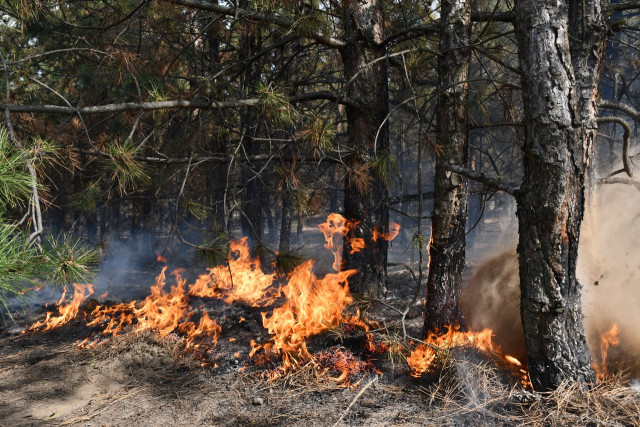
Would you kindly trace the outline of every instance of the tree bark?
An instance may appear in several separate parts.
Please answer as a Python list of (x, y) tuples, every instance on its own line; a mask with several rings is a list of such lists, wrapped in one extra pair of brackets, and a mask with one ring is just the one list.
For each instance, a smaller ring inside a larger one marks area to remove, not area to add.
[(465, 235), (467, 219), (467, 181), (465, 177), (449, 170), (446, 166), (455, 165), (466, 168), (468, 155), (468, 81), (470, 61), (469, 43), (471, 31), (471, 0), (443, 0), (441, 4), (440, 54), (438, 67), (440, 95), (438, 101), (437, 130), (438, 143), (442, 151), (436, 159), (434, 194), (434, 205), (432, 217), (431, 240), (429, 247), (429, 269), (425, 310), (424, 333), (444, 331), (446, 326), (455, 325), (464, 326), (459, 304), (459, 296), (465, 259)]
[(590, 149), (582, 141), (581, 122), (578, 110), (579, 91), (573, 69), (569, 40), (569, 10), (566, 3), (549, 0), (519, 0), (516, 5), (516, 19), (515, 24), (523, 82), (523, 97), (525, 130), (523, 182), (517, 194), (519, 229), (518, 253), (519, 257), (521, 296), (521, 312), (528, 356), (528, 367), (535, 390), (553, 389), (566, 379), (587, 383), (595, 381), (584, 333), (581, 306), (581, 288), (576, 276), (579, 234), (584, 209), (585, 185)]
[[(388, 226), (388, 209), (385, 203), (388, 197), (386, 185), (372, 166), (362, 170), (362, 166), (376, 160), (379, 154), (389, 148), (388, 124), (383, 124), (388, 113), (388, 84), (386, 50), (380, 44), (383, 39), (382, 0), (348, 0), (343, 2), (343, 17), (346, 46), (340, 49), (347, 82), (346, 96), (356, 103), (346, 107), (349, 145), (355, 152), (350, 161), (351, 168), (359, 173), (347, 173), (345, 184), (344, 210), (346, 219), (359, 222), (353, 233), (353, 237), (364, 238), (366, 248), (353, 254), (349, 245), (345, 242), (344, 265), (346, 269), (357, 269), (358, 273), (350, 278), (349, 283), (352, 292), (361, 293), (371, 292), (375, 293), (386, 292), (387, 253), (388, 243), (383, 239), (372, 240), (374, 227), (386, 233)], [(366, 190), (356, 182), (363, 180), (367, 181)]]

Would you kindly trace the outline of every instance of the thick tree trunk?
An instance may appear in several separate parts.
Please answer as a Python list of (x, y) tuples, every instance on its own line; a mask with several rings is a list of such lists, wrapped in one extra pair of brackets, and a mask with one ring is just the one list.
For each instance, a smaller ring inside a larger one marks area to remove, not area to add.
[(587, 383), (595, 381), (583, 328), (583, 317), (581, 309), (581, 287), (576, 278), (579, 234), (584, 208), (585, 186), (589, 150), (581, 140), (581, 123), (577, 109), (578, 91), (576, 87), (569, 42), (568, 8), (565, 3), (549, 0), (522, 0), (516, 3), (516, 30), (523, 81), (523, 94), (525, 133), (523, 182), (517, 196), (519, 225), (519, 241), (518, 245), (521, 293), (521, 311), (527, 349), (529, 370), (534, 389), (541, 390), (555, 388), (565, 379)]
[(382, 124), (388, 113), (388, 86), (387, 67), (386, 50), (378, 45), (383, 39), (382, 0), (348, 0), (343, 2), (343, 18), (347, 46), (340, 49), (347, 82), (346, 95), (358, 106), (347, 106), (348, 137), (349, 145), (354, 151), (349, 164), (357, 173), (348, 173), (345, 184), (344, 214), (347, 219), (359, 222), (352, 236), (364, 239), (367, 248), (351, 254), (351, 247), (346, 243), (344, 253), (345, 269), (357, 269), (359, 273), (349, 279), (352, 292), (361, 293), (369, 292), (378, 293), (386, 291), (387, 243), (384, 239), (373, 240), (374, 226), (385, 233), (388, 227), (387, 188), (375, 169), (370, 167), (363, 171), (362, 166), (375, 160), (380, 153), (389, 150), (388, 125)]
[(446, 170), (446, 165), (452, 164), (467, 168), (468, 146), (468, 79), (470, 62), (471, 4), (470, 0), (443, 0), (441, 4), (441, 24), (439, 65), (438, 69), (440, 93), (438, 104), (437, 129), (438, 143), (442, 150), (436, 160), (434, 196), (434, 206), (432, 218), (431, 241), (429, 247), (429, 270), (425, 311), (424, 333), (443, 331), (445, 326), (457, 324), (463, 326), (462, 316), (459, 306), (459, 296), (465, 259), (465, 235), (467, 219), (467, 205), (466, 178)]

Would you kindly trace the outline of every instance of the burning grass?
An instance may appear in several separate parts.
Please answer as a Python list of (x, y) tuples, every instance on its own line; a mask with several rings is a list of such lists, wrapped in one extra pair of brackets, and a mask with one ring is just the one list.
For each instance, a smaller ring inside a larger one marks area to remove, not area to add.
[[(168, 277), (164, 266), (146, 299), (124, 303), (102, 303), (92, 298), (92, 285), (76, 286), (72, 297), (63, 296), (54, 310), (28, 329), (29, 334), (52, 330), (70, 322), (83, 325), (84, 331), (94, 332), (79, 345), (124, 363), (129, 370), (143, 366), (161, 370), (175, 367), (176, 360), (189, 367), (206, 366), (239, 375), (238, 382), (250, 375), (260, 389), (290, 397), (357, 387), (365, 383), (367, 388), (387, 387), (372, 383), (383, 373), (411, 370), (412, 380), (405, 379), (411, 388), (419, 384), (430, 413), (429, 424), (455, 413), (454, 420), (484, 419), (508, 423), (551, 425), (567, 423), (628, 423), (632, 414), (638, 415), (638, 394), (631, 389), (620, 386), (620, 379), (611, 380), (606, 366), (607, 352), (618, 343), (615, 326), (602, 335), (600, 361), (596, 364), (602, 384), (588, 391), (567, 385), (548, 395), (530, 394), (526, 368), (514, 357), (504, 354), (492, 341), (492, 331), (464, 332), (451, 326), (445, 334), (432, 335), (415, 346), (381, 319), (383, 326), (350, 309), (353, 300), (347, 283), (354, 270), (340, 271), (341, 239), (348, 239), (355, 224), (332, 214), (319, 228), (325, 237), (325, 247), (333, 252), (336, 272), (317, 277), (312, 260), (301, 263), (288, 274), (265, 271), (258, 258), (251, 258), (246, 238), (231, 243), (225, 264), (211, 269), (190, 285), (177, 269)], [(370, 390), (361, 389), (339, 420), (348, 420), (352, 411), (365, 401)], [(392, 239), (399, 230), (394, 226), (388, 234), (378, 233), (375, 238)], [(362, 242), (350, 241), (350, 250), (357, 251)], [(394, 420), (427, 421), (416, 416)], [(401, 319), (404, 332), (405, 315)]]

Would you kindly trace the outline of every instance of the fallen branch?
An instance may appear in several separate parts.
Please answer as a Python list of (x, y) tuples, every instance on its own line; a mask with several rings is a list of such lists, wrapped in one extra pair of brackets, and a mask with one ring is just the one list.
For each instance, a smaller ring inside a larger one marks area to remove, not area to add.
[(333, 427), (335, 427), (339, 425), (339, 424), (344, 418), (355, 403), (362, 395), (372, 384), (378, 380), (379, 376), (377, 374), (373, 379), (366, 384), (359, 392), (352, 401), (341, 416), (333, 425)]

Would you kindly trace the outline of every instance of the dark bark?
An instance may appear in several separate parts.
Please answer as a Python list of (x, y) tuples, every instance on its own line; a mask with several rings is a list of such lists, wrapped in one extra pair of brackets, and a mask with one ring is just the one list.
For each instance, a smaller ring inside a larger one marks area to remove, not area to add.
[(446, 0), (441, 2), (441, 19), (440, 52), (438, 68), (440, 95), (438, 101), (437, 129), (438, 143), (442, 150), (436, 161), (434, 196), (434, 207), (432, 217), (431, 240), (429, 247), (429, 270), (425, 308), (424, 333), (444, 331), (446, 326), (457, 325), (464, 326), (459, 304), (459, 296), (465, 259), (465, 235), (467, 219), (467, 181), (465, 177), (449, 170), (447, 166), (454, 165), (466, 168), (468, 153), (468, 81), (470, 61), (471, 5), (470, 0)]
[(578, 101), (578, 110), (580, 125), (580, 137), (584, 146), (587, 160), (587, 190), (593, 190), (595, 183), (595, 173), (590, 174), (589, 166), (594, 156), (595, 142), (598, 126), (597, 120), (598, 110), (598, 87), (602, 62), (606, 46), (608, 28), (604, 18), (602, 0), (570, 0), (569, 5), (569, 22), (570, 34), (574, 35), (570, 41), (570, 49), (573, 67), (576, 78)]
[(565, 379), (586, 383), (594, 382), (594, 378), (584, 332), (581, 305), (581, 288), (576, 276), (579, 234), (584, 209), (585, 185), (590, 149), (582, 141), (581, 121), (578, 109), (580, 88), (576, 84), (569, 43), (569, 9), (565, 3), (548, 0), (533, 1), (523, 0), (517, 2), (515, 27), (518, 40), (520, 63), (523, 74), (523, 96), (525, 131), (523, 182), (517, 194), (519, 229), (518, 249), (520, 270), (521, 302), (521, 313), (527, 349), (529, 370), (534, 389), (541, 390), (556, 388)]
[[(264, 225), (262, 187), (262, 180), (257, 176), (260, 170), (257, 164), (249, 161), (242, 173), (241, 184), (244, 185), (241, 222), (244, 236), (250, 236), (254, 243), (261, 243), (264, 235)], [(255, 140), (258, 130), (258, 118), (256, 112), (252, 109), (246, 108), (241, 111), (241, 128), (243, 132), (243, 142), (246, 152), (250, 155), (260, 154), (260, 142)], [(252, 26), (245, 22), (245, 26), (240, 43), (240, 58), (242, 64), (260, 49), (260, 29)], [(241, 77), (242, 88), (247, 96), (255, 94), (256, 87), (260, 77), (260, 70), (259, 61), (253, 61), (246, 64)], [(241, 0), (239, 6), (248, 10), (250, 6), (250, 0)]]
[[(386, 185), (372, 166), (362, 171), (362, 166), (374, 161), (379, 153), (389, 149), (388, 125), (383, 123), (388, 113), (388, 87), (387, 64), (385, 48), (380, 45), (383, 39), (382, 0), (343, 1), (343, 18), (346, 46), (340, 49), (347, 83), (346, 94), (357, 105), (347, 105), (348, 143), (355, 153), (350, 160), (351, 170), (360, 170), (359, 174), (347, 173), (345, 184), (344, 215), (348, 220), (359, 222), (352, 236), (364, 239), (367, 248), (351, 255), (349, 246), (345, 243), (344, 258), (344, 268), (357, 269), (358, 273), (349, 279), (351, 291), (358, 293), (378, 293), (386, 291), (387, 243), (383, 238), (372, 241), (374, 226), (385, 233), (388, 226), (388, 209), (385, 202), (388, 196)], [(368, 183), (365, 190), (357, 182), (364, 177)]]

